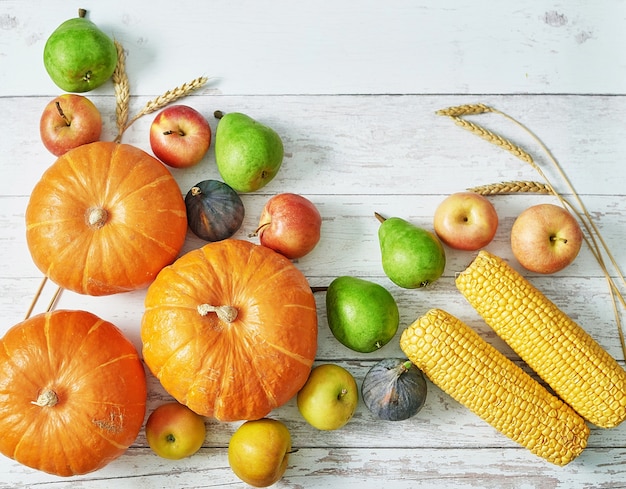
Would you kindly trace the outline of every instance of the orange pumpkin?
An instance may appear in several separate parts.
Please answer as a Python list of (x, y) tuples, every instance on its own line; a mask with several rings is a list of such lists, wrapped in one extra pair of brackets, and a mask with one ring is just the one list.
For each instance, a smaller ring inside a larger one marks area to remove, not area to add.
[(189, 252), (161, 271), (148, 289), (141, 329), (144, 361), (168, 393), (197, 413), (224, 421), (259, 419), (294, 396), (307, 380), (317, 349), (317, 316), (315, 299), (306, 278), (289, 260), (268, 248), (242, 240), (226, 239)]
[(172, 262), (178, 255), (184, 243), (187, 229), (186, 210), (182, 194), (175, 180), (163, 164), (142, 150), (130, 145), (107, 142), (96, 142), (77, 147), (60, 157), (43, 175), (34, 188), (26, 210), (27, 243), (36, 266), (49, 278), (61, 287), (83, 294), (104, 295), (143, 288), (151, 282), (162, 267)]
[(68, 476), (90, 472), (102, 467), (122, 454), (136, 439), (145, 415), (147, 388), (143, 365), (133, 344), (112, 324), (84, 311), (57, 310), (32, 317), (12, 327), (0, 341), (0, 452), (29, 467), (60, 476)]

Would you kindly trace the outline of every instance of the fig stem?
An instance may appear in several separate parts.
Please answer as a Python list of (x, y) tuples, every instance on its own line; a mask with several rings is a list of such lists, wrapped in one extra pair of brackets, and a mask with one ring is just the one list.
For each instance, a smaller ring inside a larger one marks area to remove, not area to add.
[(59, 101), (56, 101), (55, 104), (58, 112), (60, 116), (68, 127), (69, 126), (72, 124), (68, 118), (64, 113), (64, 112), (61, 107), (61, 105)]
[(381, 224), (383, 222), (387, 219), (381, 215), (377, 212), (374, 212), (375, 217), (376, 217)]

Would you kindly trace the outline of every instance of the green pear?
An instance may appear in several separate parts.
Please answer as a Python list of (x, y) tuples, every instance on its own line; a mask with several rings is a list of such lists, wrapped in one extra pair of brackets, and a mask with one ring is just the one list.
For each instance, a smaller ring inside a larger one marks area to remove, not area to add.
[(396, 217), (386, 219), (376, 212), (375, 215), (381, 223), (378, 233), (383, 269), (386, 275), (398, 286), (409, 289), (424, 287), (438, 279), (443, 273), (446, 262), (445, 250), (440, 241), (434, 233), (416, 226), (403, 219)]
[(234, 189), (239, 192), (253, 192), (263, 187), (275, 177), (282, 163), (284, 152), (283, 144), (279, 135), (271, 128), (258, 122), (245, 114), (233, 112), (222, 115), (216, 131), (215, 146), (215, 157), (218, 170), (224, 182)]
[(396, 334), (399, 324), (399, 311), (396, 301), (389, 291), (381, 285), (367, 280), (349, 276), (342, 276), (334, 279), (328, 287), (326, 295), (326, 304), (327, 318), (330, 330), (338, 341), (354, 351), (366, 353), (377, 350), (389, 342)]
[(86, 11), (80, 8), (78, 17), (70, 19), (62, 23), (49, 37), (44, 47), (43, 58), (45, 68), (54, 83), (63, 90), (69, 92), (86, 92), (96, 88), (110, 79), (117, 65), (117, 51), (114, 41), (101, 30), (92, 22), (84, 17)]

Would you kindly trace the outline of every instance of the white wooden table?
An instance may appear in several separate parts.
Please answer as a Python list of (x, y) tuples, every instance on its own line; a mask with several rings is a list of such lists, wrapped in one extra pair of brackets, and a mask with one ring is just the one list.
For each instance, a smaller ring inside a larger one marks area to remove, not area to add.
[[(517, 118), (540, 136), (562, 165), (596, 221), (619, 264), (626, 265), (626, 142), (626, 1), (600, 0), (494, 2), (481, 0), (431, 2), (423, 0), (289, 2), (285, 0), (184, 2), (110, 0), (106, 2), (0, 0), (0, 110), (4, 127), (0, 143), (0, 275), (1, 333), (22, 320), (42, 277), (33, 264), (25, 243), (24, 214), (30, 190), (53, 159), (40, 142), (37, 125), (44, 105), (61, 91), (47, 78), (42, 61), (43, 45), (53, 29), (83, 6), (91, 19), (125, 46), (132, 95), (131, 114), (162, 92), (202, 75), (211, 77), (210, 84), (183, 102), (203, 112), (215, 130), (214, 110), (242, 111), (274, 127), (284, 139), (287, 156), (277, 178), (261, 191), (242, 196), (248, 214), (237, 237), (245, 238), (256, 226), (262, 205), (273, 194), (288, 191), (308, 196), (323, 214), (322, 240), (311, 254), (295, 262), (313, 285), (326, 285), (337, 275), (352, 275), (380, 282), (393, 293), (401, 309), (401, 330), (431, 307), (441, 307), (463, 319), (514, 360), (519, 361), (479, 318), (454, 287), (454, 275), (467, 265), (474, 254), (450, 251), (444, 276), (427, 290), (401, 290), (382, 273), (373, 211), (401, 217), (431, 229), (433, 212), (445, 195), (478, 185), (513, 180), (540, 180), (538, 174), (527, 164), (435, 114), (438, 109), (465, 103), (485, 103)], [(275, 487), (330, 488), (368, 488), (469, 487), (528, 488), (626, 487), (626, 425), (605, 431), (592, 426), (587, 450), (564, 468), (552, 466), (510, 441), (430, 383), (428, 401), (416, 418), (396, 423), (376, 421), (361, 402), (353, 419), (341, 430), (321, 433), (305, 424), (292, 401), (270, 414), (288, 424), (295, 448), (286, 475)], [(125, 454), (100, 471), (68, 480), (40, 473), (0, 456), (0, 487), (158, 488), (244, 486), (229, 470), (225, 448), (238, 423), (219, 423), (207, 418), (208, 437), (199, 453), (181, 461), (167, 461), (151, 453), (143, 432)], [(606, 282), (586, 246), (572, 266), (554, 276), (525, 275), (625, 365)], [(88, 310), (118, 325), (140, 350), (139, 329), (144, 291), (96, 299), (63, 292), (57, 307)], [(355, 354), (338, 343), (328, 330), (322, 294), (317, 294), (319, 318), (318, 363), (337, 362), (352, 372), (359, 383), (369, 368), (381, 358), (401, 355), (397, 339), (372, 354)], [(508, 234), (517, 213), (532, 204), (557, 200), (551, 196), (518, 194), (492, 197), (502, 222), (490, 249), (519, 269), (509, 249)], [(559, 191), (568, 193), (537, 144), (519, 128), (495, 114), (471, 118), (524, 147), (546, 171)], [(104, 115), (104, 139), (112, 140), (116, 132), (113, 88), (111, 82), (88, 94)], [(202, 179), (219, 178), (212, 151), (196, 168), (173, 172), (183, 192)], [(148, 130), (152, 117), (146, 115), (125, 132), (123, 141), (149, 151)], [(150, 374), (148, 412), (170, 398)], [(35, 311), (44, 310), (54, 287), (48, 286)], [(200, 246), (200, 240), (189, 235), (185, 250)]]

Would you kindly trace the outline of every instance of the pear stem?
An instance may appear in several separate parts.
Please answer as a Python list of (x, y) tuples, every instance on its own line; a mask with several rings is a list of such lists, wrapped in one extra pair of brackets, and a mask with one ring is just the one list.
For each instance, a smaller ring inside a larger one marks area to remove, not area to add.
[(387, 219), (377, 212), (374, 213), (374, 214), (376, 218), (377, 218), (380, 223), (384, 222)]
[(216, 119), (220, 119), (225, 115), (223, 111), (219, 110), (215, 110), (217, 111), (214, 111), (214, 116)]
[(328, 290), (328, 286), (313, 286), (312, 285), (311, 290), (313, 293), (320, 292), (324, 292)]
[(79, 8), (78, 10), (78, 14), (79, 18), (85, 18), (87, 11), (87, 10), (83, 8)]

